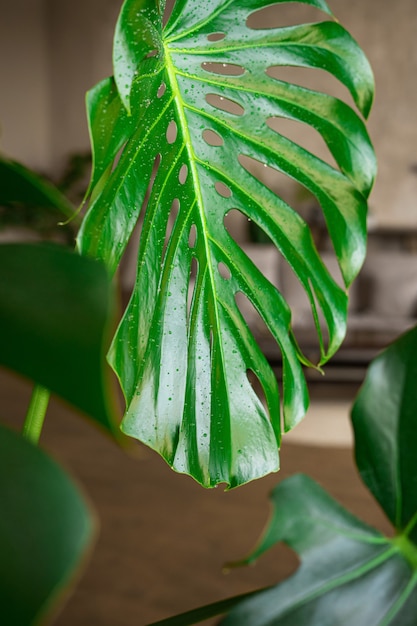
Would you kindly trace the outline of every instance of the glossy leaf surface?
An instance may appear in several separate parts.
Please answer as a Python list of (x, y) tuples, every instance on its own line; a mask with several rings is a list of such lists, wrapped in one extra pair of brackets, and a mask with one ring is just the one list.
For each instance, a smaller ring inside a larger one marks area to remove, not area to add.
[[(268, 4), (265, 0), (225, 1), (178, 0), (166, 28), (162, 28), (163, 3), (149, 0), (126, 0), (120, 14), (114, 45), (114, 78), (102, 82), (89, 94), (88, 103), (94, 162), (91, 187), (92, 201), (77, 242), (82, 253), (103, 259), (114, 273), (140, 216), (141, 229), (136, 286), (112, 346), (110, 360), (121, 381), (128, 406), (122, 429), (160, 452), (177, 471), (189, 473), (206, 487), (224, 482), (233, 487), (277, 469), (280, 439), (280, 400), (276, 380), (240, 310), (236, 294), (244, 294), (258, 312), (281, 349), (283, 362), (283, 429), (290, 430), (304, 415), (309, 401), (301, 365), (303, 359), (291, 329), (291, 311), (280, 293), (262, 274), (233, 239), (225, 226), (225, 215), (236, 209), (264, 230), (297, 275), (310, 300), (324, 362), (339, 347), (345, 332), (347, 297), (344, 289), (335, 283), (320, 258), (307, 225), (295, 211), (250, 173), (247, 159), (288, 176), (312, 192), (321, 204), (346, 287), (350, 284), (364, 260), (366, 201), (376, 169), (373, 153), (363, 122), (348, 106), (333, 97), (269, 77), (267, 68), (282, 65), (327, 69), (349, 89), (362, 114), (367, 115), (372, 97), (372, 75), (364, 55), (346, 31), (335, 22), (270, 29), (250, 29), (247, 17)], [(321, 134), (338, 166), (334, 168), (267, 125), (269, 119), (281, 118), (308, 124)], [(248, 371), (256, 375), (266, 400), (265, 408), (248, 379)], [(303, 2), (331, 13), (323, 0), (307, 0)], [(319, 315), (327, 330), (322, 332)]]
[(406, 531), (412, 540), (417, 544), (417, 460), (413, 443), (417, 430), (417, 327), (402, 336), (373, 361), (368, 371), (367, 376), (354, 405), (352, 413), (352, 420), (355, 432), (356, 444), (355, 450), (356, 462), (363, 480), (375, 497), (394, 526), (401, 532)]
[[(347, 512), (316, 483), (306, 476), (298, 475), (284, 481), (273, 492), (274, 515), (260, 544), (247, 561), (251, 562), (278, 541), (284, 541), (300, 555), (301, 564), (296, 574), (277, 586), (260, 593), (239, 605), (220, 623), (225, 626), (287, 626), (335, 624), (342, 626), (379, 626), (391, 624), (413, 626), (417, 612), (417, 561), (411, 564), (399, 544), (385, 537)], [(416, 549), (410, 548), (409, 554), (415, 559)]]
[(64, 589), (74, 578), (75, 571), (79, 566), (94, 535), (95, 523), (87, 505), (77, 488), (63, 470), (42, 451), (11, 431), (0, 425), (0, 498), (1, 504), (0, 527), (0, 592), (1, 622), (10, 626), (27, 626), (36, 623), (54, 610), (55, 604), (64, 593)]
[(116, 432), (114, 420), (115, 412), (109, 389), (108, 371), (106, 372), (105, 353), (108, 347), (108, 335), (112, 312), (112, 289), (105, 267), (96, 261), (85, 258), (63, 247), (55, 245), (7, 244), (0, 246), (0, 364), (9, 368), (31, 379), (55, 393), (88, 414), (102, 426), (112, 432)]

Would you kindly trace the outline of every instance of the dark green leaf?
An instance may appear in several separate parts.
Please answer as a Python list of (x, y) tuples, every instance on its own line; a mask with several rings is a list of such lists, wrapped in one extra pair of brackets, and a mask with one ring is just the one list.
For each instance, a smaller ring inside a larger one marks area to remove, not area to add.
[(352, 411), (352, 420), (354, 428), (356, 445), (355, 450), (357, 465), (363, 480), (378, 501), (393, 525), (401, 532), (406, 532), (413, 541), (417, 544), (417, 459), (413, 443), (417, 429), (417, 327), (405, 334), (374, 360), (369, 369), (364, 384), (359, 393)]
[(10, 626), (29, 626), (52, 611), (68, 585), (74, 578), (75, 571), (79, 566), (93, 537), (95, 524), (87, 505), (78, 490), (64, 471), (43, 452), (16, 434), (0, 426), (0, 498), (1, 504), (0, 527), (0, 593), (1, 623)]
[[(346, 287), (351, 283), (362, 263), (365, 250), (366, 198), (375, 174), (375, 159), (363, 122), (348, 106), (331, 96), (271, 78), (265, 70), (277, 64), (326, 69), (348, 88), (362, 113), (367, 115), (372, 98), (372, 75), (364, 55), (346, 31), (335, 22), (262, 30), (247, 27), (249, 14), (271, 3), (261, 0), (178, 1), (164, 31), (161, 17), (164, 3), (150, 0), (126, 0), (119, 17), (114, 46), (114, 79), (100, 84), (89, 96), (89, 118), (95, 163), (91, 187), (92, 201), (78, 239), (81, 252), (104, 260), (112, 273), (116, 270), (139, 216), (143, 214), (136, 285), (109, 355), (120, 380), (128, 404), (122, 430), (159, 451), (177, 471), (189, 473), (206, 487), (222, 482), (235, 486), (278, 469), (278, 448), (280, 441), (280, 401), (277, 382), (241, 312), (235, 296), (242, 293), (253, 304), (282, 350), (284, 430), (290, 430), (304, 415), (309, 401), (301, 362), (305, 362), (291, 329), (291, 312), (279, 291), (263, 276), (230, 235), (223, 221), (228, 212), (236, 209), (261, 228), (291, 266), (310, 300), (323, 362), (336, 351), (345, 334), (347, 299), (345, 290), (334, 282), (319, 256), (306, 222), (289, 206), (249, 172), (249, 161), (285, 174), (307, 188), (321, 204)], [(321, 134), (338, 166), (334, 168), (268, 126), (269, 118), (283, 118), (310, 125)], [(258, 378), (266, 400), (266, 409), (248, 379), (249, 370)], [(308, 4), (330, 13), (324, 0), (304, 0)], [(212, 33), (225, 33), (225, 37), (213, 42)], [(104, 132), (107, 149), (101, 149)]]
[(74, 214), (74, 208), (64, 195), (60, 193), (58, 189), (41, 177), (21, 164), (11, 160), (5, 159), (0, 157), (0, 206), (10, 206), (21, 205), (32, 208), (39, 208), (53, 210), (54, 212), (59, 211), (61, 216), (70, 217)]
[(81, 257), (77, 254), (57, 245), (10, 244), (0, 246), (0, 363), (5, 366), (33, 380), (57, 394), (91, 416), (101, 425), (110, 431), (114, 430), (114, 405), (109, 391), (108, 368), (106, 373), (105, 358), (111, 314), (111, 287), (107, 273), (103, 265), (94, 260)]
[(298, 475), (283, 482), (273, 491), (274, 515), (260, 544), (246, 561), (251, 562), (277, 542), (284, 541), (300, 555), (301, 565), (295, 575), (277, 586), (262, 592), (240, 604), (221, 623), (225, 626), (298, 626), (302, 625), (315, 626), (335, 625), (342, 626), (381, 626), (389, 624), (415, 625), (417, 605), (417, 576), (395, 542), (386, 538), (351, 515), (340, 506), (313, 481), (306, 476)]

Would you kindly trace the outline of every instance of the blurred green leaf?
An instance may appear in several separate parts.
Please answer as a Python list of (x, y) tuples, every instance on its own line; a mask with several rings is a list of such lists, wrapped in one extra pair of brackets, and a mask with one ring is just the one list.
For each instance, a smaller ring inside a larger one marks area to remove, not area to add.
[[(70, 201), (53, 185), (36, 173), (15, 161), (0, 157), (0, 207), (11, 207), (16, 212), (23, 210), (27, 213), (26, 220), (35, 223), (40, 220), (39, 213), (50, 214), (57, 224), (59, 219), (72, 217), (74, 213), (74, 208)], [(2, 221), (14, 222), (13, 213), (9, 211), (8, 215), (3, 217)]]
[(363, 480), (380, 504), (389, 519), (399, 532), (406, 531), (412, 541), (417, 544), (417, 458), (413, 444), (417, 431), (417, 327), (402, 336), (373, 361), (368, 371), (367, 376), (353, 407), (352, 416), (356, 443), (355, 450), (356, 462)]
[(46, 387), (89, 415), (97, 422), (111, 432), (116, 431), (114, 401), (110, 392), (109, 376), (110, 371), (105, 362), (112, 314), (112, 290), (106, 269), (100, 262), (85, 258), (61, 246), (41, 244), (7, 244), (0, 247), (0, 363)]
[[(363, 121), (345, 104), (331, 96), (272, 78), (265, 70), (283, 65), (325, 69), (347, 87), (363, 116), (369, 112), (374, 84), (368, 63), (356, 43), (338, 23), (330, 21), (286, 28), (255, 29), (246, 25), (251, 13), (270, 4), (264, 0), (216, 0), (208, 3), (197, 0), (178, 0), (166, 28), (162, 28), (163, 3), (155, 0), (125, 0), (118, 22), (114, 47), (114, 78), (100, 83), (88, 96), (90, 130), (93, 146), (94, 167), (90, 189), (92, 200), (77, 241), (81, 252), (104, 260), (112, 274), (116, 270), (140, 215), (143, 219), (135, 289), (111, 348), (110, 359), (122, 385), (128, 407), (122, 426), (124, 432), (157, 450), (176, 471), (188, 473), (207, 488), (223, 481), (233, 487), (277, 469), (280, 438), (280, 400), (276, 379), (241, 312), (237, 298), (243, 294), (252, 303), (281, 349), (283, 362), (283, 429), (290, 430), (305, 414), (309, 399), (301, 363), (306, 362), (291, 331), (291, 311), (279, 291), (264, 277), (229, 234), (224, 219), (230, 211), (237, 210), (260, 227), (273, 242), (294, 271), (310, 300), (323, 363), (337, 350), (345, 334), (347, 301), (346, 290), (334, 282), (318, 254), (308, 227), (299, 215), (252, 174), (251, 167), (268, 167), (293, 179), (310, 191), (321, 204), (346, 287), (361, 268), (365, 252), (366, 201), (375, 173), (375, 158)], [(278, 118), (309, 124), (322, 136), (338, 166), (332, 167), (267, 125)], [(247, 377), (251, 371), (262, 387), (266, 408)], [(307, 0), (303, 2), (331, 14), (323, 0)]]
[(79, 567), (94, 536), (95, 522), (83, 497), (65, 472), (41, 450), (26, 441), (18, 435), (0, 425), (0, 500), (1, 504), (0, 527), (0, 593), (1, 623), (8, 626), (27, 626), (37, 623), (55, 610), (57, 604), (68, 590), (69, 583), (73, 583), (76, 571)]

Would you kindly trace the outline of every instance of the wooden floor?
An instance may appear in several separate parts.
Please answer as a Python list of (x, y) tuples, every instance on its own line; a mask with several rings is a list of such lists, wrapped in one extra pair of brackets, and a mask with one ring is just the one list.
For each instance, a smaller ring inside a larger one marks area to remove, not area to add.
[[(140, 626), (197, 606), (274, 583), (294, 570), (298, 561), (283, 545), (264, 557), (253, 567), (233, 570), (226, 575), (221, 569), (225, 562), (238, 559), (251, 549), (268, 517), (268, 493), (278, 481), (296, 472), (308, 472), (353, 512), (387, 532), (389, 527), (358, 479), (350, 449), (288, 444), (283, 446), (280, 473), (227, 493), (219, 489), (205, 491), (189, 478), (172, 472), (156, 454), (138, 445), (136, 458), (126, 455), (88, 423), (54, 401), (48, 413), (42, 444), (75, 475), (91, 499), (101, 521), (100, 536), (84, 575), (56, 621), (57, 626)], [(3, 415), (17, 428), (25, 409), (29, 391), (20, 381), (2, 375), (0, 382)]]

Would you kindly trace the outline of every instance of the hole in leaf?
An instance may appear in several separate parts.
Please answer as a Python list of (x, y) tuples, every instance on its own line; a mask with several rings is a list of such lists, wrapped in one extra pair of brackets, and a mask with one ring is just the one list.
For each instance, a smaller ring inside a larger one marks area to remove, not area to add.
[(265, 246), (261, 246), (257, 243), (245, 244), (244, 252), (264, 277), (273, 285), (279, 289), (280, 283), (280, 275), (281, 259), (280, 254), (275, 246), (271, 245), (266, 247)]
[(242, 315), (250, 329), (255, 335), (259, 336), (264, 334), (266, 328), (265, 324), (262, 319), (257, 310), (247, 296), (243, 292), (239, 291), (235, 293), (235, 300), (238, 307)]
[(208, 72), (220, 75), (239, 76), (243, 75), (246, 71), (244, 67), (236, 64), (221, 63), (215, 62), (203, 62), (201, 65), (204, 70)]
[(193, 224), (190, 229), (188, 244), (190, 248), (194, 248), (196, 243), (197, 235), (197, 230), (195, 225)]
[(265, 395), (264, 390), (260, 381), (258, 377), (253, 370), (247, 368), (246, 375), (251, 386), (261, 402), (265, 408), (267, 408), (267, 404)]
[(182, 184), (182, 185), (186, 182), (188, 175), (188, 166), (185, 164), (183, 164), (180, 169), (178, 177), (180, 184)]
[(208, 145), (216, 147), (222, 146), (224, 142), (223, 143), (223, 138), (216, 132), (210, 129), (205, 129), (202, 134), (203, 138)]
[(317, 248), (322, 249), (326, 238), (327, 230), (323, 214), (318, 201), (311, 191), (301, 184), (277, 169), (267, 166), (259, 161), (245, 155), (239, 155), (238, 159), (240, 164), (261, 183), (291, 207), (306, 221), (309, 226)]
[(206, 100), (208, 104), (218, 109), (234, 115), (238, 115), (240, 116), (244, 114), (244, 108), (240, 104), (222, 96), (218, 96), (217, 94), (206, 94)]
[(207, 40), (212, 42), (217, 41), (223, 40), (225, 38), (226, 34), (222, 32), (214, 32), (216, 33), (212, 33), (207, 36)]
[(180, 202), (178, 198), (175, 198), (172, 203), (170, 211), (170, 214), (176, 217), (179, 211), (180, 206)]
[(190, 274), (191, 277), (196, 278), (198, 273), (198, 268), (199, 266), (198, 261), (194, 256), (191, 261), (191, 265)]
[(299, 3), (287, 2), (289, 3), (276, 3), (262, 8), (251, 13), (246, 20), (246, 25), (250, 28), (255, 30), (260, 29), (268, 29), (289, 26), (306, 23), (321, 21), (323, 20), (323, 12), (316, 8), (311, 6), (304, 6)]
[(159, 50), (158, 49), (154, 49), (150, 51), (145, 55), (146, 60), (148, 58), (152, 58), (157, 56), (159, 52)]
[(177, 123), (173, 120), (171, 120), (168, 125), (166, 133), (166, 137), (167, 141), (169, 144), (173, 144), (176, 140), (178, 132)]
[[(242, 315), (255, 337), (261, 338), (264, 345), (272, 346), (276, 347), (277, 353), (277, 359), (278, 363), (273, 367), (275, 373), (278, 381), (282, 381), (282, 368), (280, 364), (280, 350), (276, 343), (276, 340), (273, 336), (256, 309), (251, 302), (242, 292), (238, 291), (235, 295), (235, 301)], [(251, 385), (263, 404), (267, 406), (263, 389), (256, 374), (249, 367), (246, 373)]]
[(243, 168), (247, 171), (274, 193), (291, 206), (297, 209), (296, 197), (300, 190), (305, 188), (285, 174), (276, 169), (269, 166), (251, 157), (244, 155), (239, 155), (238, 159)]
[(192, 306), (196, 282), (198, 274), (199, 265), (197, 260), (194, 256), (191, 261), (190, 270), (190, 274), (188, 286), (187, 309), (187, 319), (189, 320), (191, 310)]
[(320, 68), (307, 68), (292, 66), (281, 66), (277, 65), (268, 67), (265, 71), (268, 76), (274, 79), (293, 84), (309, 89), (326, 93), (340, 99), (346, 103), (355, 106), (352, 98), (348, 90), (331, 74)]
[(161, 154), (160, 153), (156, 155), (153, 165), (152, 171), (148, 187), (146, 191), (142, 208), (140, 213), (143, 213), (147, 206), (149, 201), (156, 176), (162, 160)]
[(172, 202), (168, 217), (165, 235), (164, 246), (164, 256), (165, 254), (167, 245), (173, 230), (176, 219), (179, 211), (180, 203), (178, 198), (175, 198)]
[(215, 183), (215, 188), (218, 194), (225, 198), (227, 198), (231, 197), (232, 193), (231, 189), (226, 185), (222, 182), (219, 181)]
[(157, 97), (160, 98), (163, 96), (166, 91), (166, 85), (163, 81), (158, 89), (157, 93)]
[[(297, 276), (294, 269), (285, 261), (281, 266), (280, 275), (280, 281), (282, 285), (282, 290), (285, 295), (285, 299), (291, 311), (292, 326), (299, 345), (302, 351), (309, 355), (313, 361), (319, 361), (319, 338), (316, 331), (311, 330), (307, 338), (304, 328), (314, 329), (314, 318), (310, 301), (306, 291)], [(314, 290), (312, 290), (322, 333), (324, 346), (328, 345), (329, 338), (326, 324)]]
[(326, 162), (334, 168), (338, 168), (337, 164), (333, 156), (330, 152), (324, 140), (318, 131), (311, 126), (294, 120), (290, 120), (280, 117), (269, 117), (266, 121), (267, 126), (275, 132), (289, 139)]
[[(173, 7), (175, 2), (175, 0), (167, 0), (164, 11), (163, 18), (162, 22), (164, 26), (167, 22), (172, 12)], [(160, 8), (162, 3), (158, 3)]]
[(126, 145), (126, 143), (125, 142), (117, 152), (114, 158), (112, 166), (112, 171), (114, 171), (114, 170), (117, 166), (121, 157)]
[(139, 218), (132, 232), (124, 255), (122, 259), (120, 270), (121, 286), (131, 289), (135, 281), (137, 252), (143, 225), (144, 217), (148, 206), (156, 176), (162, 160), (161, 154), (157, 154), (152, 165), (149, 181), (139, 215)]
[(218, 269), (220, 274), (222, 278), (226, 280), (230, 280), (231, 276), (231, 273), (228, 267), (222, 262), (221, 262), (219, 263), (218, 264)]
[(247, 232), (248, 228), (248, 220), (246, 216), (237, 209), (231, 209), (225, 214), (224, 219), (224, 224), (226, 229), (230, 235), (235, 241), (240, 242), (248, 240)]

